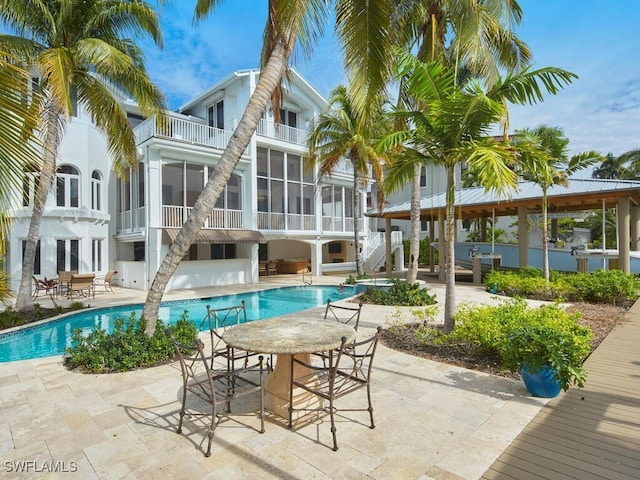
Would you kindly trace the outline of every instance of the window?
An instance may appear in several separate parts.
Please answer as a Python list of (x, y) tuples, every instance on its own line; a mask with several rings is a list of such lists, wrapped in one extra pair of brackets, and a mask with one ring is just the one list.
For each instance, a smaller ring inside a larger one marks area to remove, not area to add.
[(102, 257), (103, 239), (92, 239), (92, 271), (97, 272), (102, 271)]
[(209, 126), (224, 130), (224, 106), (223, 99), (208, 108), (208, 122)]
[(75, 239), (58, 239), (57, 242), (57, 264), (56, 262), (57, 271), (79, 270), (79, 240)]
[(145, 164), (139, 161), (138, 166), (138, 207), (143, 207), (145, 204)]
[(134, 261), (145, 261), (146, 253), (145, 247), (145, 243), (143, 242), (135, 242), (133, 243), (134, 255)]
[(236, 253), (236, 244), (211, 244), (211, 259), (217, 260), (218, 259), (233, 259), (237, 258)]
[(25, 171), (23, 179), (23, 206), (27, 207), (31, 207), (33, 206), (37, 188), (39, 183), (39, 172), (35, 171)]
[(193, 207), (204, 187), (204, 166), (202, 165), (187, 163), (185, 171), (186, 206)]
[(101, 210), (101, 176), (99, 171), (95, 170), (92, 172), (91, 185), (91, 209), (97, 211)]
[[(309, 215), (314, 213), (314, 177), (313, 172), (303, 174), (303, 159), (299, 155), (258, 147), (257, 156), (257, 164), (258, 212), (285, 213), (285, 197), (287, 201), (287, 214), (305, 214)], [(286, 173), (287, 182), (283, 181)]]
[(57, 170), (57, 187), (56, 196), (57, 206), (62, 207), (79, 207), (79, 172), (75, 167), (68, 165), (62, 165)]
[(420, 166), (420, 187), (426, 187), (427, 185), (426, 168)]
[(280, 109), (280, 122), (281, 124), (296, 128), (297, 126), (297, 113), (286, 109)]
[[(34, 275), (41, 275), (41, 243), (39, 239), (36, 245), (36, 251), (34, 265)], [(27, 240), (22, 240), (22, 259), (24, 262), (24, 256), (26, 248)]]
[(241, 181), (239, 175), (232, 174), (223, 191), (216, 201), (214, 208), (234, 210), (242, 210), (241, 191)]
[(128, 120), (132, 127), (132, 128), (135, 127), (144, 121), (144, 117), (143, 116), (127, 112), (129, 113), (126, 114)]
[(162, 166), (162, 204), (166, 205), (184, 206), (183, 189), (183, 162), (173, 162), (171, 163), (167, 163)]

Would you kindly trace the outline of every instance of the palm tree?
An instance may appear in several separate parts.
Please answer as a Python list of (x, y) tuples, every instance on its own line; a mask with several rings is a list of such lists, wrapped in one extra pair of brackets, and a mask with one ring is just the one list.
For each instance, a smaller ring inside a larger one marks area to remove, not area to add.
[(16, 308), (22, 311), (32, 308), (31, 287), (39, 229), (46, 199), (55, 177), (57, 154), (66, 123), (73, 114), (75, 100), (87, 110), (96, 126), (105, 132), (109, 151), (114, 161), (113, 167), (117, 174), (124, 175), (129, 165), (135, 165), (136, 159), (135, 137), (126, 116), (106, 82), (116, 85), (129, 93), (146, 115), (156, 115), (162, 112), (164, 97), (147, 76), (141, 51), (127, 35), (134, 37), (142, 33), (150, 36), (157, 45), (163, 44), (157, 16), (151, 6), (143, 1), (116, 0), (106, 2), (102, 0), (54, 0), (48, 1), (0, 0), (0, 18), (16, 35), (0, 35), (0, 47), (36, 70), (41, 77), (42, 100), (39, 105), (43, 125), (42, 132), (44, 152), (26, 244)]
[(592, 177), (600, 179), (626, 179), (633, 180), (638, 178), (640, 170), (640, 149), (635, 149), (614, 157), (612, 153), (608, 153), (603, 160), (600, 166), (593, 169)]
[(457, 83), (455, 69), (438, 60), (425, 64), (406, 52), (400, 62), (399, 77), (408, 79), (407, 90), (423, 109), (411, 111), (398, 111), (395, 115), (407, 118), (410, 129), (389, 135), (384, 141), (386, 148), (404, 144), (404, 150), (400, 160), (395, 162), (387, 173), (386, 182), (392, 185), (402, 184), (412, 174), (414, 162), (432, 162), (444, 166), (447, 174), (446, 195), (446, 261), (445, 270), (446, 294), (444, 331), (450, 333), (455, 325), (453, 317), (455, 306), (455, 260), (454, 256), (455, 212), (455, 168), (465, 161), (476, 174), (479, 181), (487, 190), (503, 192), (516, 186), (517, 175), (511, 168), (515, 160), (515, 151), (508, 141), (496, 142), (490, 134), (492, 128), (504, 120), (507, 114), (507, 102), (522, 104), (534, 103), (542, 100), (542, 88), (553, 94), (575, 78), (575, 74), (556, 68), (546, 68), (532, 71), (526, 70), (497, 81), (486, 91), (477, 80), (469, 80), (462, 86)]
[(0, 303), (4, 301), (9, 295), (8, 277), (5, 271), (2, 259), (5, 253), (6, 239), (10, 225), (10, 213), (12, 202), (21, 185), (25, 166), (38, 166), (41, 158), (38, 139), (33, 133), (37, 125), (38, 119), (37, 113), (24, 100), (29, 97), (30, 92), (28, 88), (30, 76), (27, 72), (15, 65), (15, 60), (0, 51)]
[(542, 188), (542, 226), (543, 274), (545, 279), (549, 282), (549, 265), (547, 231), (548, 189), (554, 185), (567, 185), (569, 177), (576, 172), (602, 160), (602, 156), (598, 152), (590, 151), (580, 153), (568, 158), (568, 149), (569, 139), (565, 137), (562, 128), (545, 125), (540, 125), (532, 129), (523, 129), (516, 131), (517, 147), (519, 151), (519, 164), (523, 177), (534, 182)]
[[(397, 2), (394, 18), (396, 22), (397, 44), (402, 45), (408, 50), (415, 51), (418, 59), (425, 62), (441, 57), (456, 70), (457, 82), (462, 83), (463, 79), (471, 76), (483, 79), (489, 87), (497, 81), (501, 69), (510, 72), (519, 71), (530, 63), (531, 53), (526, 44), (517, 37), (512, 29), (522, 20), (522, 10), (517, 1), (506, 0), (470, 2), (451, 0), (431, 0), (423, 2)], [(414, 164), (414, 177), (411, 182), (411, 206), (410, 219), (411, 223), (409, 267), (407, 273), (407, 281), (413, 282), (417, 279), (418, 267), (420, 219), (420, 170), (428, 166)], [(403, 109), (419, 108), (403, 90), (404, 83), (401, 78), (398, 108)]]
[[(347, 156), (353, 168), (354, 241), (356, 270), (358, 276), (363, 275), (360, 247), (360, 224), (362, 217), (362, 206), (360, 188), (365, 182), (371, 167), (375, 179), (380, 183), (383, 178), (381, 157), (374, 149), (384, 125), (382, 118), (382, 109), (379, 110), (378, 121), (370, 122), (361, 122), (361, 117), (353, 107), (351, 98), (345, 86), (341, 85), (332, 90), (330, 101), (330, 110), (318, 118), (308, 138), (308, 153), (309, 167), (319, 163), (319, 179), (333, 172), (342, 158)], [(382, 196), (377, 200), (382, 204)]]
[[(318, 35), (323, 29), (328, 17), (328, 2), (324, 0), (270, 0), (267, 23), (265, 28), (260, 77), (243, 114), (228, 144), (176, 239), (171, 245), (155, 276), (148, 293), (143, 314), (149, 320), (147, 330), (150, 334), (154, 330), (160, 303), (168, 282), (202, 225), (207, 214), (211, 210), (247, 146), (270, 99), (276, 112), (280, 90), (278, 88), (287, 68), (289, 59), (297, 40), (304, 52), (309, 53)], [(336, 31), (344, 46), (345, 60), (354, 107), (364, 119), (371, 116), (371, 106), (376, 105), (390, 75), (390, 38), (389, 19), (391, 15), (391, 2), (384, 0), (369, 1), (365, 8), (361, 8), (356, 0), (335, 0)], [(195, 16), (197, 20), (204, 18), (219, 4), (219, 0), (197, 0)]]

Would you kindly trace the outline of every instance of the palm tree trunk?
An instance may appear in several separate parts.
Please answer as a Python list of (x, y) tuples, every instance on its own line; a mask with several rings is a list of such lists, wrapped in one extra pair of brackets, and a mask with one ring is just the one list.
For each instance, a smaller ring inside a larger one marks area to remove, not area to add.
[(410, 219), (410, 249), (408, 269), (406, 278), (407, 282), (414, 283), (417, 279), (419, 261), (420, 239), (419, 235), (420, 231), (420, 185), (421, 165), (417, 163), (414, 167), (413, 181), (411, 186)]
[(250, 141), (270, 99), (271, 94), (280, 82), (286, 68), (295, 40), (291, 38), (289, 44), (284, 38), (279, 38), (266, 65), (261, 69), (258, 83), (250, 98), (244, 113), (226, 148), (196, 202), (189, 217), (185, 222), (176, 239), (170, 246), (154, 278), (146, 299), (143, 314), (148, 323), (146, 330), (150, 335), (154, 331), (160, 303), (168, 282), (202, 226), (206, 216), (210, 212), (232, 174), (234, 169)]
[(32, 290), (35, 261), (40, 226), (45, 207), (46, 200), (55, 178), (56, 164), (56, 158), (61, 136), (61, 126), (60, 119), (63, 114), (57, 109), (53, 107), (50, 98), (45, 106), (44, 115), (46, 116), (45, 123), (47, 127), (43, 162), (35, 194), (33, 208), (28, 231), (22, 265), (21, 279), (15, 306), (17, 311), (24, 312), (32, 310), (33, 306)]
[(359, 172), (357, 167), (358, 161), (357, 152), (351, 152), (351, 161), (354, 168), (353, 179), (353, 195), (354, 217), (354, 242), (355, 254), (356, 274), (359, 278), (363, 274), (362, 263), (362, 258), (360, 246), (360, 224), (362, 217), (362, 206), (361, 197), (359, 192), (360, 180)]
[(444, 333), (450, 333), (453, 329), (455, 325), (454, 317), (455, 307), (455, 204), (454, 166), (450, 165), (447, 168), (446, 212), (446, 224), (447, 228), (446, 243), (445, 272), (445, 300), (444, 323)]
[(547, 236), (548, 236), (547, 219), (547, 189), (546, 187), (543, 188), (542, 205), (542, 240), (543, 262), (543, 276), (548, 283), (550, 277), (549, 268), (549, 256)]

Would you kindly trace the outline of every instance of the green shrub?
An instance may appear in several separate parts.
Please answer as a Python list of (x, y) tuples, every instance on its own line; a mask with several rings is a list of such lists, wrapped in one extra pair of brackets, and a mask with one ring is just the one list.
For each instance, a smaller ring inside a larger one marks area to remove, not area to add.
[(0, 312), (0, 329), (10, 328), (16, 326), (22, 325), (28, 322), (28, 319), (22, 314), (18, 312), (11, 308), (7, 308), (6, 310)]
[(436, 296), (429, 294), (426, 289), (421, 289), (419, 283), (410, 283), (402, 280), (390, 279), (391, 285), (390, 289), (374, 288), (369, 288), (366, 292), (362, 293), (361, 298), (364, 302), (380, 305), (413, 306), (421, 306), (432, 305), (436, 303)]
[(624, 301), (635, 300), (637, 297), (639, 285), (636, 277), (619, 270), (598, 270), (593, 272), (573, 275), (566, 275), (566, 281), (572, 285), (579, 294), (582, 300), (595, 303), (608, 303), (615, 304)]
[(590, 352), (592, 334), (591, 330), (578, 324), (580, 313), (569, 314), (557, 304), (545, 305), (535, 308), (529, 307), (522, 299), (515, 299), (496, 306), (462, 306), (455, 314), (456, 325), (452, 333), (438, 340), (443, 343), (461, 342), (483, 351), (497, 353), (502, 359), (504, 366), (512, 371), (519, 371), (523, 364), (534, 371), (545, 365), (553, 369), (563, 389), (567, 390), (572, 383), (583, 387), (586, 375), (582, 368), (583, 361)]
[(369, 279), (371, 278), (371, 276), (365, 273), (360, 275), (356, 277), (350, 274), (347, 278), (344, 283), (346, 285), (355, 285), (356, 281), (356, 280)]
[[(418, 265), (428, 265), (430, 257), (430, 251), (431, 251), (429, 238), (425, 238), (420, 240), (419, 244)], [(403, 242), (404, 257), (407, 262), (411, 261), (410, 260), (410, 240), (406, 239)]]
[(83, 309), (87, 307), (80, 301), (74, 301), (68, 307), (70, 311), (75, 311)]
[(624, 301), (632, 301), (636, 299), (639, 286), (637, 278), (633, 275), (627, 274), (619, 270), (599, 270), (594, 272), (571, 274), (552, 271), (550, 275), (550, 281), (546, 282), (537, 269), (527, 267), (518, 272), (502, 271), (493, 271), (486, 275), (484, 282), (486, 288), (491, 291), (495, 284), (497, 292), (508, 296), (532, 298), (555, 301), (584, 301), (598, 303), (608, 303), (615, 304)]
[[(113, 332), (109, 333), (104, 329), (96, 326), (86, 337), (81, 329), (76, 329), (72, 336), (73, 346), (66, 349), (65, 365), (69, 368), (95, 373), (104, 373), (118, 371), (126, 371), (146, 366), (151, 366), (172, 358), (176, 352), (166, 333), (166, 327), (158, 318), (153, 336), (149, 336), (145, 331), (147, 321), (143, 318), (136, 320), (134, 312), (127, 321), (122, 318), (116, 319)], [(194, 344), (197, 334), (196, 326), (188, 317), (186, 310), (183, 315), (172, 328), (173, 333), (179, 343)]]

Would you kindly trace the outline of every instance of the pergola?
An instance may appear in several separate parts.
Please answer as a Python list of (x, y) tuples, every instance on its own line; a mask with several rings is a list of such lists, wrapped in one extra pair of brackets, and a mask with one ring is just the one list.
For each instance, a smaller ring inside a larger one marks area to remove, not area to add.
[[(629, 252), (640, 250), (640, 181), (619, 180), (571, 179), (566, 186), (556, 185), (547, 189), (548, 213), (562, 213), (617, 208), (618, 252), (619, 269), (630, 272)], [(456, 190), (455, 209), (456, 220), (467, 219), (484, 219), (503, 216), (518, 216), (519, 263), (521, 267), (528, 265), (528, 214), (542, 213), (542, 188), (532, 182), (519, 182), (516, 190), (502, 195), (486, 191), (482, 186)], [(445, 192), (421, 198), (421, 220), (430, 222), (430, 235), (433, 242), (434, 222), (438, 220), (439, 238), (444, 238), (444, 224), (446, 204)], [(410, 201), (390, 206), (381, 211), (368, 212), (368, 216), (386, 218), (387, 245), (390, 245), (391, 219), (410, 220)], [(443, 242), (441, 242), (440, 258), (444, 259)], [(388, 259), (390, 263), (390, 252), (388, 248)]]

